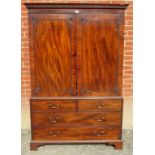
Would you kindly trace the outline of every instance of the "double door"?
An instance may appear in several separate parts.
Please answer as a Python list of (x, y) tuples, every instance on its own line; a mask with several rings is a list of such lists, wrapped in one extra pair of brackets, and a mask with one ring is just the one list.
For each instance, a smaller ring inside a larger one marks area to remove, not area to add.
[(32, 96), (39, 96), (43, 97), (54, 96), (116, 96), (121, 95), (121, 73), (122, 61), (123, 39), (123, 24), (120, 22), (123, 17), (118, 14), (104, 13), (100, 12), (100, 13), (90, 11), (82, 13), (82, 10), (75, 10), (75, 13), (63, 13), (39, 14), (33, 14), (30, 18), (30, 29), (31, 73)]

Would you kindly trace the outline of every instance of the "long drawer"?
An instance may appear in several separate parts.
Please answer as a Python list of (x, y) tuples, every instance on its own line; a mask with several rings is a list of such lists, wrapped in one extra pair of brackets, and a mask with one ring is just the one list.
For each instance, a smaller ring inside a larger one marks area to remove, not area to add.
[(50, 140), (54, 141), (55, 139), (55, 141), (70, 140), (68, 141), (75, 140), (106, 140), (110, 139), (111, 140), (115, 140), (120, 139), (121, 131), (120, 129), (105, 129), (102, 127), (71, 127), (67, 128), (63, 127), (32, 127), (32, 140), (42, 140), (46, 141)]
[(76, 109), (76, 105), (74, 100), (31, 100), (31, 110), (34, 111), (48, 111), (57, 112), (62, 111), (60, 112), (69, 111), (75, 111)]
[(102, 112), (98, 113), (94, 112), (75, 112), (77, 113), (71, 112), (62, 113), (38, 112), (33, 112), (31, 115), (32, 120), (32, 125), (53, 125), (51, 126), (60, 125), (65, 125), (63, 126), (69, 125), (73, 126), (78, 125), (104, 125), (108, 126), (113, 125), (121, 125), (121, 119), (122, 113), (118, 112), (112, 112), (114, 113), (108, 112)]
[(121, 111), (122, 109), (122, 100), (120, 99), (112, 99), (98, 100), (94, 99), (96, 100), (79, 100), (78, 103), (78, 110), (81, 111)]

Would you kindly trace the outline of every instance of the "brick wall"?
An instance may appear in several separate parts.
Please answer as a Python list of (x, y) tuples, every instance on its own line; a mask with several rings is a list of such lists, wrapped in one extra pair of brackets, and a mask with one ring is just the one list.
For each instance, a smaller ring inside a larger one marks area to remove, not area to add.
[(21, 39), (22, 47), (22, 56), (21, 54), (22, 60), (22, 68), (21, 75), (22, 73), (21, 83), (22, 93), (21, 91), (22, 97), (22, 128), (28, 128), (30, 127), (29, 118), (29, 99), (31, 91), (30, 80), (30, 72), (29, 51), (29, 38), (28, 25), (28, 21), (27, 10), (23, 3), (27, 2), (36, 3), (45, 3), (43, 2), (50, 3), (65, 3), (69, 2), (76, 3), (90, 2), (95, 3), (112, 3), (116, 4), (117, 3), (122, 3), (120, 4), (126, 3), (130, 4), (127, 9), (125, 13), (125, 31), (124, 38), (125, 36), (124, 49), (124, 55), (123, 76), (123, 94), (125, 101), (126, 105), (124, 106), (125, 108), (125, 112), (124, 119), (126, 120), (124, 124), (124, 128), (131, 128), (132, 120), (132, 110), (131, 106), (132, 100), (132, 71), (133, 73), (132, 66), (132, 45), (133, 41), (132, 34), (133, 24), (132, 17), (133, 11), (132, 4), (132, 0), (119, 0), (121, 1), (115, 0), (93, 0), (95, 1), (87, 0), (22, 0), (21, 12), (22, 24), (22, 32), (21, 36), (22, 40)]

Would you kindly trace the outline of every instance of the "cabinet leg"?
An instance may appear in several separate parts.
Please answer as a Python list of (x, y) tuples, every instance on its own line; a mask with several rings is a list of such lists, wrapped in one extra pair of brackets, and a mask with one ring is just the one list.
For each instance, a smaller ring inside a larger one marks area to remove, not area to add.
[(115, 148), (115, 149), (120, 150), (123, 148), (123, 143), (121, 142), (117, 142), (114, 144)]
[(113, 143), (108, 143), (114, 146), (116, 150), (121, 150), (123, 147), (123, 142), (111, 142)]
[(30, 150), (33, 151), (37, 151), (38, 147), (38, 144), (34, 143), (30, 143)]

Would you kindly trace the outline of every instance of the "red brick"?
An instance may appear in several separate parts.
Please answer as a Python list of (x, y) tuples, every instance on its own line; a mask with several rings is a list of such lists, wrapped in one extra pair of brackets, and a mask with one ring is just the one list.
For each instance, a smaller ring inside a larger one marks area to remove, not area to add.
[(128, 33), (129, 37), (131, 35), (133, 35), (133, 31), (131, 30), (129, 30)]
[[(28, 27), (22, 27), (22, 31), (28, 32)], [(24, 37), (24, 36), (23, 35), (23, 37)]]
[(28, 47), (29, 45), (29, 43), (22, 42), (22, 47)]
[(133, 78), (132, 77), (132, 75), (128, 75), (130, 74), (126, 75), (123, 75), (123, 79)]
[(125, 27), (124, 27), (126, 31), (128, 30), (132, 30), (133, 29), (132, 25), (125, 25)]
[(130, 60), (124, 60), (124, 64), (129, 65), (131, 65), (133, 62)]
[(132, 87), (128, 88), (129, 87), (125, 88), (124, 86), (123, 91), (124, 92), (128, 93), (126, 92), (132, 92)]
[(32, 93), (31, 92), (31, 89), (27, 89), (26, 92), (28, 94)]
[(126, 84), (130, 84), (131, 86), (132, 80), (133, 79), (125, 79), (123, 82)]
[(128, 45), (132, 46), (133, 44), (133, 42), (131, 41), (125, 41), (125, 45), (128, 46)]
[(29, 37), (29, 34), (26, 30), (24, 33), (24, 37)]
[(28, 62), (24, 62), (23, 65), (25, 67), (29, 67), (30, 65), (30, 63)]
[(132, 10), (133, 12), (133, 4), (130, 4), (127, 9), (128, 10)]
[(26, 43), (24, 42), (29, 43), (29, 39), (27, 38), (22, 38), (21, 40), (22, 44), (23, 42)]
[(131, 20), (126, 20), (125, 23), (125, 25), (133, 25), (133, 21)]
[(125, 14), (126, 15), (133, 15), (133, 11), (129, 10), (127, 10)]
[(124, 46), (124, 50), (132, 50), (132, 46)]
[[(130, 40), (132, 41), (133, 37), (129, 36), (128, 36), (124, 37), (124, 39), (125, 41)], [(130, 27), (130, 26), (129, 25), (129, 27)]]
[[(22, 53), (29, 53), (29, 48), (27, 47), (23, 47), (22, 49)], [(24, 54), (24, 56), (25, 56), (25, 55)]]
[(22, 11), (27, 11), (27, 10), (26, 6), (22, 5), (21, 8)]
[(131, 96), (132, 98), (132, 92), (123, 92), (123, 96), (129, 96), (127, 97)]
[(20, 12), (22, 13), (22, 17), (28, 17), (28, 13), (25, 11)]
[(132, 60), (132, 56), (124, 56), (124, 60)]
[(124, 74), (132, 74), (134, 72), (131, 70), (126, 70), (125, 69)]
[(28, 27), (28, 21), (22, 21), (22, 27)]
[(132, 55), (133, 53), (133, 52), (129, 50), (130, 51), (126, 51), (125, 50), (124, 55)]
[(123, 66), (124, 71), (125, 70), (128, 69), (132, 69), (132, 66)]

